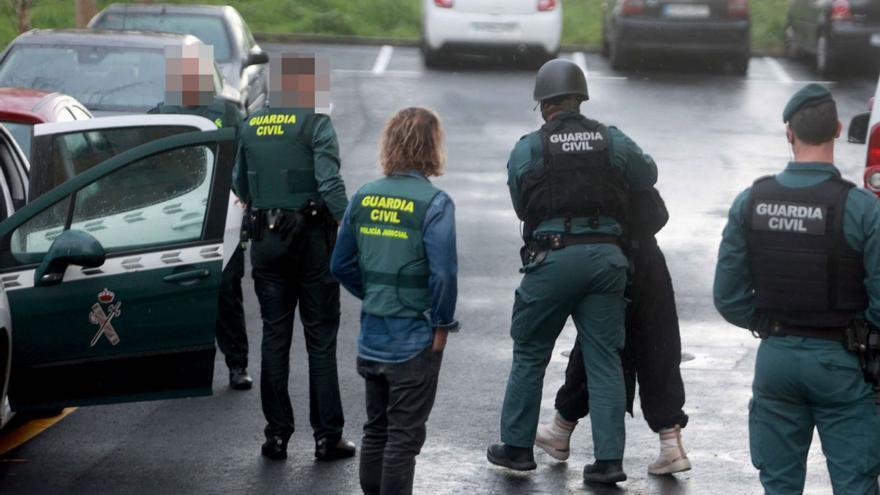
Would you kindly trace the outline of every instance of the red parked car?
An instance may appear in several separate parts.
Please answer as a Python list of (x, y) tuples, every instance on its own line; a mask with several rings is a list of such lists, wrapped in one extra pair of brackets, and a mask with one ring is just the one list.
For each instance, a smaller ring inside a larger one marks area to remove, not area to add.
[(6, 128), (15, 140), (25, 155), (29, 158), (32, 128), (34, 124), (53, 122), (59, 122), (90, 119), (92, 115), (83, 104), (71, 97), (60, 93), (32, 89), (0, 87), (0, 124)]

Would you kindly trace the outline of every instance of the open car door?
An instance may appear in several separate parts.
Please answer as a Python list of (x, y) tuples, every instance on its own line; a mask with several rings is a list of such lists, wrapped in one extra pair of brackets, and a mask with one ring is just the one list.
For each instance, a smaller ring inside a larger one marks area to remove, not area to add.
[[(31, 158), (27, 200), (32, 201), (43, 194), (102, 162), (138, 146), (169, 136), (195, 131), (209, 131), (217, 128), (216, 124), (205, 118), (192, 115), (162, 114), (105, 117), (76, 121), (40, 124), (35, 126), (31, 143)], [(224, 266), (234, 251), (235, 246), (240, 240), (240, 229), (243, 211), (234, 203), (235, 197), (230, 193), (227, 208), (226, 240)]]
[[(235, 146), (235, 129), (177, 133), (130, 149), (89, 168), (35, 199), (0, 225), (0, 279), (8, 295), (14, 333), (9, 397), (14, 411), (210, 394), (214, 359), (214, 332), (223, 260), (223, 243)], [(175, 119), (207, 119), (163, 115), (154, 118)]]

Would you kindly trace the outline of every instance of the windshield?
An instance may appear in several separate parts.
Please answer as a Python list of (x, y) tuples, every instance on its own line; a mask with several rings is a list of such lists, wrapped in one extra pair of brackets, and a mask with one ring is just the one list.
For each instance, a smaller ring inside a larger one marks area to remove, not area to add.
[(126, 14), (108, 14), (99, 19), (94, 27), (104, 29), (135, 30), (195, 35), (205, 44), (213, 45), (215, 61), (224, 62), (232, 59), (228, 33), (221, 18), (213, 16), (197, 15), (165, 14), (128, 13)]
[(23, 152), (28, 160), (30, 159), (31, 132), (34, 124), (4, 121), (0, 120), (0, 124), (8, 130)]
[(164, 82), (165, 60), (163, 51), (101, 46), (15, 46), (0, 67), (0, 86), (21, 87), (57, 91), (72, 96), (94, 111), (144, 112), (164, 99), (165, 80)]

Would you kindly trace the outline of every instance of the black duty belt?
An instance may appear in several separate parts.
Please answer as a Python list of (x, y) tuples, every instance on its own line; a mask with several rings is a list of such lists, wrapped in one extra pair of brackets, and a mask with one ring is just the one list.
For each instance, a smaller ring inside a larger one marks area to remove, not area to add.
[(812, 338), (827, 340), (842, 343), (845, 341), (846, 327), (807, 327), (788, 325), (777, 322), (773, 322), (770, 326), (767, 337), (780, 336), (790, 336)]
[(547, 249), (556, 250), (575, 245), (602, 244), (611, 244), (620, 246), (621, 242), (619, 237), (610, 235), (579, 235), (556, 233), (544, 233), (535, 235), (535, 243), (539, 249)]

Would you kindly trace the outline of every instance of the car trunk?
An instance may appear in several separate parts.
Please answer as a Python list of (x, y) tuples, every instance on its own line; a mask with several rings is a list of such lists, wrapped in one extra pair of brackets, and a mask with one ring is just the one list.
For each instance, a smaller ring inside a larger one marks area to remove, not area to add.
[(728, 0), (662, 0), (658, 2), (646, 2), (646, 6), (644, 12), (645, 16), (674, 20), (724, 19), (728, 17)]
[(537, 12), (537, 8), (538, 0), (454, 0), (453, 9), (457, 11), (466, 13), (489, 14), (529, 14)]

